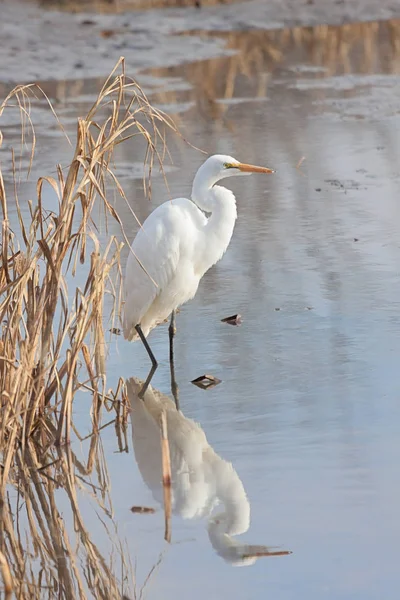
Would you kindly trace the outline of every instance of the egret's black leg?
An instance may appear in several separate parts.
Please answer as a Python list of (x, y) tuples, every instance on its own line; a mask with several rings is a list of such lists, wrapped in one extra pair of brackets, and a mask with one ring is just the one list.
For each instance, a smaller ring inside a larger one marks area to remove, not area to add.
[(176, 333), (175, 314), (175, 310), (173, 310), (171, 314), (171, 318), (169, 328), (169, 336), (170, 348), (169, 346), (170, 352), (170, 361), (173, 361), (173, 340)]
[(157, 369), (158, 364), (153, 364), (150, 370), (146, 380), (143, 385), (139, 393), (138, 392), (138, 396), (142, 401), (146, 392), (155, 372)]
[(151, 360), (153, 368), (157, 368), (158, 364), (156, 359), (145, 337), (141, 328), (140, 324), (136, 324), (135, 328), (142, 342), (145, 347), (148, 354)]
[(173, 310), (171, 315), (171, 319), (169, 327), (169, 356), (170, 362), (171, 384), (171, 389), (175, 402), (177, 410), (181, 409), (180, 408), (179, 401), (179, 388), (177, 384), (175, 375), (174, 356), (173, 340), (176, 333), (175, 318), (175, 310)]

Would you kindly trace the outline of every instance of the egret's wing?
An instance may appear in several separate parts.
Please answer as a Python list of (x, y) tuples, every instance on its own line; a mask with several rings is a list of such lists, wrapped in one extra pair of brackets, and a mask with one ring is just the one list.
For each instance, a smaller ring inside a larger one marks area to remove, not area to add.
[(174, 277), (183, 251), (187, 253), (194, 235), (195, 223), (193, 219), (193, 209), (200, 212), (188, 199), (176, 199), (171, 202), (167, 202), (158, 207), (146, 220), (134, 239), (127, 262), (124, 286), (125, 294), (124, 319), (124, 334), (129, 340), (133, 337), (135, 325), (141, 322), (143, 317), (156, 298), (168, 285)]

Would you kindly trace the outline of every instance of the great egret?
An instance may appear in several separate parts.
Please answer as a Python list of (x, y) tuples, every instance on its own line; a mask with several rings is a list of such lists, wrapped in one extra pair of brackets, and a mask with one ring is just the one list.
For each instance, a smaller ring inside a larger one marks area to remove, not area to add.
[[(173, 361), (173, 339), (175, 332), (175, 310), (195, 296), (201, 277), (224, 255), (229, 244), (237, 216), (235, 196), (229, 189), (214, 185), (220, 180), (232, 176), (248, 175), (252, 173), (274, 173), (272, 169), (240, 163), (230, 156), (214, 155), (207, 159), (197, 172), (193, 182), (191, 199), (179, 198), (164, 203), (155, 209), (145, 221), (134, 239), (126, 265), (123, 328), (125, 338), (131, 341), (141, 338), (155, 369), (157, 362), (146, 338), (152, 329), (171, 315), (169, 331), (171, 364)], [(210, 213), (209, 219), (204, 213)]]
[[(127, 380), (128, 397), (131, 405), (131, 417), (134, 454), (143, 480), (151, 491), (154, 498), (159, 504), (163, 504), (163, 494), (160, 437), (160, 415), (163, 410), (166, 414), (171, 466), (172, 512), (186, 520), (207, 518), (209, 539), (215, 551), (226, 561), (235, 566), (243, 566), (252, 565), (260, 556), (278, 556), (290, 554), (287, 550), (273, 550), (269, 547), (260, 545), (251, 545), (236, 540), (234, 536), (244, 533), (250, 528), (250, 505), (244, 487), (232, 464), (221, 458), (209, 444), (201, 426), (175, 409), (175, 405), (171, 399), (149, 385), (141, 398), (140, 393), (143, 382), (133, 377)], [(213, 510), (221, 503), (225, 510), (216, 514)]]

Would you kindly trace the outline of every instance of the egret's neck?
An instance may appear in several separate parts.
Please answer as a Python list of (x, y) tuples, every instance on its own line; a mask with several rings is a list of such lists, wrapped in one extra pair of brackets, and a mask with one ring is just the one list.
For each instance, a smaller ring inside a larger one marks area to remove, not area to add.
[(217, 483), (217, 496), (224, 506), (224, 512), (212, 515), (208, 524), (208, 533), (211, 544), (219, 555), (232, 564), (237, 565), (243, 565), (247, 563), (244, 557), (246, 553), (244, 545), (233, 538), (232, 536), (243, 533), (248, 530), (250, 522), (250, 506), (242, 483), (236, 472), (230, 464), (215, 455), (214, 466), (214, 472)]
[(224, 519), (220, 519), (221, 530), (230, 535), (238, 535), (248, 530), (250, 522), (250, 505), (242, 482), (232, 465), (215, 454), (213, 467), (216, 484), (216, 494), (219, 500), (224, 505)]
[(237, 215), (236, 203), (234, 194), (229, 190), (223, 187), (213, 185), (215, 182), (208, 180), (207, 184), (201, 177), (196, 176), (193, 184), (192, 195), (192, 199), (200, 209), (208, 213), (211, 213), (205, 228), (205, 233), (207, 237), (207, 244), (202, 247), (201, 257), (203, 274), (221, 258), (225, 252), (231, 239)]
[(212, 213), (214, 209), (213, 187), (217, 180), (214, 178), (205, 176), (203, 166), (198, 171), (193, 181), (192, 192), (191, 198), (200, 209), (208, 213)]

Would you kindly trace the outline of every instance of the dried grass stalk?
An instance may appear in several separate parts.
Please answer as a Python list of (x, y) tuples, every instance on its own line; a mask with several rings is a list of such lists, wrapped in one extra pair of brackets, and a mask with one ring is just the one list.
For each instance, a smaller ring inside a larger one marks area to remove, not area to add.
[(163, 494), (164, 498), (165, 528), (164, 538), (169, 544), (171, 541), (171, 517), (172, 511), (171, 488), (171, 471), (170, 454), (168, 438), (167, 423), (166, 413), (163, 409), (160, 418), (161, 447), (162, 467)]
[[(3, 218), (0, 275), (0, 374), (2, 422), (0, 429), (0, 447), (6, 448), (11, 436), (15, 443), (26, 440), (38, 430), (41, 419), (51, 413), (56, 421), (56, 432), (51, 442), (69, 441), (73, 396), (80, 386), (79, 379), (90, 380), (98, 402), (98, 383), (104, 381), (106, 348), (103, 324), (105, 319), (103, 301), (107, 288), (114, 296), (114, 310), (107, 318), (113, 320), (119, 312), (120, 295), (116, 293), (110, 278), (120, 271), (119, 262), (121, 243), (112, 236), (106, 248), (102, 250), (91, 223), (94, 206), (101, 204), (107, 218), (115, 219), (120, 225), (124, 237), (121, 220), (114, 208), (107, 199), (106, 186), (112, 184), (120, 195), (125, 198), (122, 188), (111, 167), (115, 146), (131, 136), (144, 137), (148, 149), (146, 155), (147, 169), (151, 170), (155, 158), (162, 164), (165, 146), (163, 127), (174, 127), (163, 114), (152, 108), (140, 87), (125, 76), (124, 63), (122, 58), (104, 85), (96, 101), (85, 118), (78, 121), (75, 153), (65, 177), (59, 167), (57, 178), (45, 176), (38, 179), (36, 204), (31, 207), (31, 221), (27, 224), (18, 201), (17, 206), (20, 234), (19, 239), (11, 229), (8, 216), (8, 203), (3, 178), (0, 171), (0, 200)], [(31, 163), (34, 155), (36, 140), (30, 117), (30, 98), (41, 90), (32, 86), (17, 86), (0, 105), (0, 117), (9, 104), (17, 104), (25, 122), (29, 124), (32, 146)], [(69, 292), (67, 278), (74, 274), (79, 264), (90, 260), (90, 267), (85, 286)], [(43, 211), (43, 188), (50, 185), (58, 200), (58, 206), (49, 215)], [(20, 141), (25, 142), (28, 136), (23, 127)], [(77, 206), (81, 211), (81, 216), (76, 218)], [(109, 116), (103, 117), (105, 107)]]
[(2, 575), (4, 587), (4, 596), (5, 600), (9, 600), (12, 598), (13, 588), (12, 579), (10, 571), (7, 560), (2, 552), (0, 552), (0, 568)]

